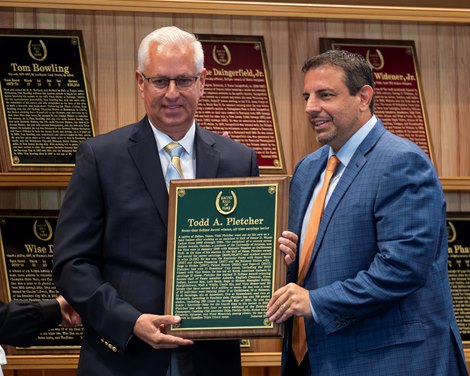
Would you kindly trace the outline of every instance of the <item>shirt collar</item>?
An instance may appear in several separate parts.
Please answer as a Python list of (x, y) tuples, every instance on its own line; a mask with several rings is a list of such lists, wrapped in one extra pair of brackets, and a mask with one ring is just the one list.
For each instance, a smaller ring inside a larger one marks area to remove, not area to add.
[[(188, 154), (192, 157), (194, 149), (195, 131), (195, 120), (190, 128), (182, 139), (178, 140), (178, 142), (185, 150)], [(156, 140), (157, 146), (159, 152), (169, 143), (175, 141), (166, 134), (156, 128), (149, 119), (149, 122), (153, 131)]]
[[(346, 167), (359, 146), (373, 128), (377, 121), (376, 115), (372, 115), (372, 117), (344, 144), (336, 154), (341, 163)], [(329, 153), (329, 157), (335, 154), (332, 148), (330, 146)]]

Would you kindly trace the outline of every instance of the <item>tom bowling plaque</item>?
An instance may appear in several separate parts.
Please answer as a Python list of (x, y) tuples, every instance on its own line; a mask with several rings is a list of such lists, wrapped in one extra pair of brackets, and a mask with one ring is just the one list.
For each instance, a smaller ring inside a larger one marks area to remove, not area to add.
[(207, 73), (204, 94), (199, 103), (196, 117), (202, 126), (220, 134), (227, 132), (229, 137), (247, 145), (255, 150), (257, 154), (260, 171), (265, 174), (284, 174), (286, 170), (280, 138), (263, 36), (255, 36), (198, 35), (204, 50)]
[(66, 172), (71, 170), (75, 161), (75, 153), (79, 142), (94, 135), (93, 115), (94, 111), (87, 79), (87, 67), (81, 31), (35, 30), (0, 29), (0, 49), (2, 56), (0, 60), (0, 86), (1, 98), (0, 135), (2, 139), (2, 150), (0, 154), (0, 164), (2, 172), (13, 172), (32, 171), (36, 172), (57, 171)]
[[(57, 211), (24, 211), (20, 210), (8, 211), (2, 210), (0, 214), (0, 243), (2, 266), (0, 270), (1, 289), (0, 294), (3, 301), (19, 300), (36, 301), (54, 299), (58, 294), (52, 279), (53, 236), (57, 220)], [(70, 328), (59, 326), (40, 334), (34, 346), (27, 348), (21, 348), (9, 346), (7, 349), (9, 354), (40, 354), (53, 352), (65, 353), (76, 352), (81, 343), (82, 327)]]
[(375, 114), (380, 118), (387, 129), (401, 137), (407, 138), (414, 142), (433, 160), (433, 156), (427, 124), (414, 41), (398, 40), (339, 39), (325, 38), (320, 38), (321, 51), (323, 52), (329, 49), (345, 50), (363, 55), (371, 65), (374, 73), (375, 88), (374, 92), (375, 104)]
[(282, 326), (269, 321), (265, 316), (267, 303), (276, 289), (285, 284), (285, 262), (279, 250), (277, 240), (283, 230), (287, 229), (288, 176), (258, 178), (199, 179), (172, 181), (170, 187), (169, 229), (167, 255), (166, 314), (182, 316), (181, 324), (168, 327), (167, 332), (181, 337), (203, 339), (222, 338), (282, 337)]
[(449, 278), (452, 290), (453, 302), (455, 313), (462, 339), (465, 343), (470, 343), (470, 293), (469, 289), (470, 283), (470, 213), (447, 213), (448, 245), (448, 266)]

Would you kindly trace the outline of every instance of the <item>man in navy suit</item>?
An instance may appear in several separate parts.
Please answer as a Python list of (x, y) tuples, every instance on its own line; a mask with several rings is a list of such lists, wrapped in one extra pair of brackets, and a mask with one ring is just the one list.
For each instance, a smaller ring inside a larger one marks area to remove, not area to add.
[[(289, 269), (288, 284), (275, 292), (268, 305), (267, 316), (274, 321), (288, 323), (283, 346), (282, 375), (360, 376), (415, 375), (456, 376), (467, 375), (461, 340), (453, 310), (447, 268), (446, 203), (437, 174), (429, 158), (414, 143), (389, 133), (373, 112), (373, 70), (361, 56), (344, 51), (329, 51), (305, 61), (304, 95), (307, 116), (319, 142), (325, 145), (299, 162), (291, 181), (289, 228), (300, 236), (299, 253), (307, 252), (302, 247), (314, 198), (322, 185), (327, 160), (334, 154), (340, 162), (330, 183), (323, 212), (314, 243), (306, 268), (305, 279), (298, 285), (298, 261)], [(294, 318), (303, 317), (307, 344), (306, 355), (294, 357), (292, 329)]]
[[(61, 208), (55, 235), (54, 262), (54, 279), (59, 289), (81, 315), (85, 326), (78, 370), (78, 375), (121, 376), (151, 375), (156, 376), (183, 375), (220, 376), (241, 376), (241, 362), (239, 340), (194, 341), (165, 334), (164, 325), (179, 323), (180, 317), (164, 315), (168, 195), (165, 179), (167, 172), (174, 172), (166, 146), (176, 140), (183, 149), (180, 159), (182, 177), (187, 178), (245, 177), (258, 175), (257, 157), (254, 151), (230, 139), (205, 130), (197, 125), (194, 118), (198, 102), (203, 93), (206, 71), (203, 65), (203, 51), (200, 42), (191, 34), (174, 27), (166, 27), (154, 31), (142, 40), (138, 53), (138, 68), (135, 74), (141, 97), (144, 102), (146, 116), (138, 122), (83, 142), (78, 148), (75, 168)], [(295, 245), (287, 232), (282, 247), (287, 263), (295, 258)]]

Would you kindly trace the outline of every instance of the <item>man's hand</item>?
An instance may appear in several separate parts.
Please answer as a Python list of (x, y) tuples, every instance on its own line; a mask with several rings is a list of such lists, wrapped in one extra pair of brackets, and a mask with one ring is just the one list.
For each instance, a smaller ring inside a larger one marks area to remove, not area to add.
[(288, 231), (283, 231), (280, 238), (278, 240), (279, 244), (279, 248), (284, 255), (284, 260), (288, 266), (295, 261), (296, 255), (298, 237), (295, 233)]
[(59, 295), (56, 299), (58, 301), (60, 308), (61, 312), (62, 320), (61, 324), (68, 327), (73, 327), (77, 326), (81, 324), (81, 318), (77, 312), (73, 309), (63, 296)]
[(289, 283), (288, 285), (282, 287), (275, 292), (268, 303), (266, 316), (271, 322), (282, 323), (292, 316), (302, 316), (306, 318), (311, 318), (312, 316), (309, 297), (309, 291), (293, 283)]
[(193, 341), (175, 336), (165, 334), (165, 325), (176, 324), (180, 322), (181, 318), (178, 316), (164, 315), (142, 314), (137, 320), (134, 326), (133, 331), (134, 335), (135, 335), (155, 349), (170, 348), (175, 348), (179, 346), (192, 345)]

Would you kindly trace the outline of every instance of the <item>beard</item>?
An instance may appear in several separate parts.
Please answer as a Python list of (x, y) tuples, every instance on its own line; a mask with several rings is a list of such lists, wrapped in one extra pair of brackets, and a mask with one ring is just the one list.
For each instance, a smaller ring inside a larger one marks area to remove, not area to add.
[(324, 145), (331, 143), (337, 136), (338, 135), (336, 127), (330, 131), (321, 133), (320, 134), (316, 134), (316, 141), (321, 144)]

